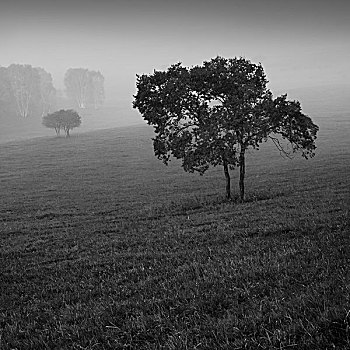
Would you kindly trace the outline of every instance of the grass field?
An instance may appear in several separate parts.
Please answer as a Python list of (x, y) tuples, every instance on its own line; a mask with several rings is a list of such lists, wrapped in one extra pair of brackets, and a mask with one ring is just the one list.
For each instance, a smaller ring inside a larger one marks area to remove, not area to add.
[[(349, 115), (329, 123), (320, 121), (321, 130), (316, 157), (308, 161), (296, 158), (292, 161), (284, 159), (268, 145), (260, 151), (247, 155), (247, 202), (225, 202), (223, 169), (213, 169), (203, 177), (184, 173), (176, 161), (166, 167), (153, 156), (151, 141), (152, 131), (146, 126), (114, 129), (74, 135), (69, 139), (50, 137), (1, 144), (0, 151), (0, 349), (316, 349), (350, 349), (350, 219), (350, 164)], [(237, 172), (233, 171), (233, 188), (237, 189)]]

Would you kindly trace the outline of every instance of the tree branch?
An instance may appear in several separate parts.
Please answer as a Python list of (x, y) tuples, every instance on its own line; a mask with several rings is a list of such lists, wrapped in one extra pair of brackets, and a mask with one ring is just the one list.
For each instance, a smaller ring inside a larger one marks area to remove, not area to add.
[(289, 152), (285, 150), (278, 139), (278, 138), (272, 136), (268, 136), (273, 142), (276, 147), (280, 153), (281, 156), (289, 159), (293, 159), (292, 152)]

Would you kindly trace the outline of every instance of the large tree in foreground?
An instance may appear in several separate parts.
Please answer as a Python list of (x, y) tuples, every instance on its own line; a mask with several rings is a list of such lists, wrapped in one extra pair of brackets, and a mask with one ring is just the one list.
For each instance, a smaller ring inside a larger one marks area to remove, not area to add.
[(176, 64), (163, 71), (156, 71), (152, 74), (137, 76), (137, 93), (132, 106), (138, 109), (146, 121), (154, 127), (156, 136), (153, 140), (155, 155), (167, 165), (171, 156), (182, 160), (182, 165), (185, 171), (203, 173), (211, 166), (223, 165), (226, 182), (226, 197), (231, 198), (229, 169), (240, 167), (240, 199), (244, 200), (245, 155), (248, 148), (258, 149), (262, 142), (272, 139), (279, 150), (288, 154), (280, 139), (286, 139), (289, 143), (291, 152), (301, 151), (302, 156), (306, 158), (314, 155), (316, 134), (319, 128), (301, 110), (300, 103), (296, 101), (288, 101), (285, 95), (273, 99), (272, 93), (267, 88), (267, 80), (261, 64), (255, 64), (243, 58), (226, 59), (218, 57), (201, 65), (189, 68)]

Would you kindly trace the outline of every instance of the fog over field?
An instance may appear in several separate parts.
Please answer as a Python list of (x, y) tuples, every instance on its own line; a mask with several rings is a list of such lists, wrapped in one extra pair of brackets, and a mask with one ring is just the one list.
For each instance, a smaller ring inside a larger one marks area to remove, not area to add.
[[(348, 111), (350, 73), (348, 67), (350, 56), (350, 44), (348, 39), (350, 6), (348, 1), (304, 1), (282, 2), (273, 0), (261, 1), (183, 1), (139, 0), (95, 1), (63, 0), (58, 2), (13, 0), (2, 3), (0, 9), (0, 66), (6, 67), (14, 63), (41, 67), (52, 75), (54, 88), (64, 95), (64, 75), (69, 68), (83, 68), (101, 72), (105, 79), (105, 109), (92, 117), (89, 111), (81, 111), (83, 118), (82, 128), (76, 132), (97, 128), (114, 127), (142, 123), (141, 117), (131, 106), (135, 89), (136, 74), (146, 74), (169, 67), (172, 63), (181, 62), (187, 66), (197, 65), (218, 55), (225, 57), (242, 56), (256, 63), (261, 62), (269, 80), (269, 88), (276, 94), (287, 93), (301, 101), (306, 112), (316, 120), (325, 110), (332, 112), (332, 105), (344, 105), (344, 112)], [(40, 126), (41, 118), (33, 116), (21, 124), (17, 119), (12, 126), (6, 115), (0, 115), (1, 124), (5, 126), (0, 133), (1, 141), (28, 136), (45, 135), (50, 133)]]
[[(37, 0), (4, 0), (0, 7), (0, 350), (29, 349), (141, 349), (148, 350), (283, 349), (350, 349), (350, 39), (350, 1), (346, 0)], [(166, 168), (156, 156), (166, 163), (171, 152), (173, 157)], [(146, 121), (158, 129), (156, 134)]]

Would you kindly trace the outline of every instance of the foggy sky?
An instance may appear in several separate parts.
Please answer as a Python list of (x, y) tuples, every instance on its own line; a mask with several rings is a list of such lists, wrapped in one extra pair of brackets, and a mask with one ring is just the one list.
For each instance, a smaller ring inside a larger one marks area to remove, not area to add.
[(100, 71), (105, 77), (106, 98), (130, 106), (135, 89), (135, 74), (150, 73), (155, 69), (165, 69), (171, 64), (179, 62), (189, 66), (199, 64), (218, 55), (229, 57), (241, 56), (263, 64), (272, 90), (287, 91), (291, 88), (332, 84), (344, 84), (350, 81), (349, 65), (350, 59), (350, 1), (302, 0), (283, 1), (279, 0), (214, 0), (117, 0), (113, 1), (71, 0), (52, 1), (48, 0), (6, 0), (0, 4), (0, 66), (7, 66), (12, 63), (29, 64), (42, 67), (53, 75), (55, 88), (63, 88), (63, 78), (67, 69), (81, 67)]

